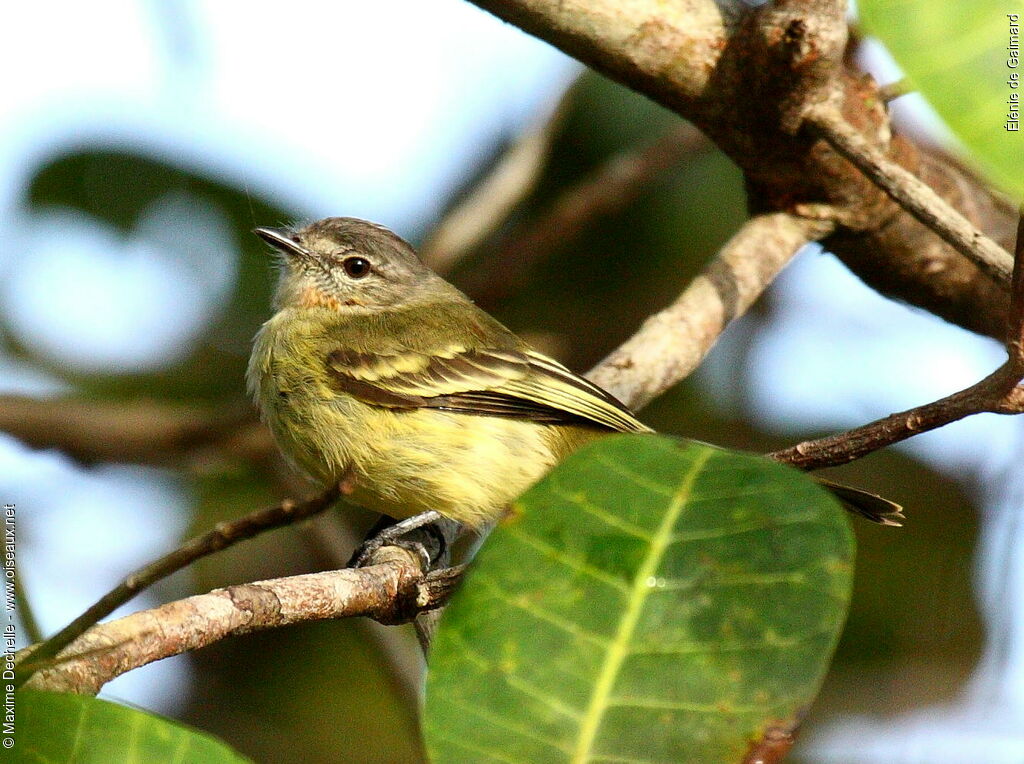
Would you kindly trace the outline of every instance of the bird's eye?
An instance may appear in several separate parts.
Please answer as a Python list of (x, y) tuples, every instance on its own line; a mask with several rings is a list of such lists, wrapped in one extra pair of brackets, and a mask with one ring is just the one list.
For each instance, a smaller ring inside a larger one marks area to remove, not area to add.
[(344, 258), (342, 265), (347, 275), (352, 278), (357, 279), (363, 278), (370, 273), (371, 265), (367, 259), (357, 256)]

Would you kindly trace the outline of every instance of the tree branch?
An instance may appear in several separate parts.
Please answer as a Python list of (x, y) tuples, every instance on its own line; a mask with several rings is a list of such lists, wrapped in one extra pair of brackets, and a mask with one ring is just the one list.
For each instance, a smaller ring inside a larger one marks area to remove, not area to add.
[(770, 457), (805, 470), (810, 470), (845, 464), (887, 446), (978, 413), (1024, 414), (1024, 387), (1019, 386), (1024, 379), (1024, 209), (1018, 222), (1012, 278), (1011, 303), (1006, 334), (1007, 361), (997, 370), (974, 385), (937, 401), (886, 417), (846, 432), (801, 443), (789, 448), (771, 453)]
[(754, 216), (730, 239), (716, 256), (671, 305), (646, 320), (639, 330), (588, 374), (589, 378), (637, 410), (684, 378), (698, 366), (730, 321), (743, 314), (790, 260), (803, 246), (828, 234), (834, 226), (831, 222), (781, 213)]
[(482, 308), (489, 310), (523, 286), (533, 268), (557, 249), (565, 246), (597, 219), (617, 212), (629, 206), (651, 182), (690, 153), (711, 145), (689, 122), (675, 125), (649, 144), (632, 148), (612, 157), (576, 183), (561, 192), (546, 211), (510, 231), (495, 249), (461, 279), (464, 288)]
[[(233, 586), (183, 599), (94, 627), (59, 655), (58, 662), (39, 671), (27, 683), (27, 687), (94, 695), (107, 682), (123, 673), (163, 658), (208, 646), (224, 638), (303, 622), (366, 615), (384, 623), (407, 622), (414, 614), (437, 607), (445, 601), (462, 570), (450, 569), (425, 576), (416, 556), (402, 548), (386, 547), (380, 550), (369, 567), (321, 572)], [(18, 655), (22, 660), (35, 659), (30, 648)]]
[(449, 211), (431, 233), (420, 249), (420, 256), (427, 265), (441, 274), (451, 271), (458, 262), (504, 224), (515, 207), (532, 192), (547, 165), (552, 143), (559, 131), (576, 90), (573, 84), (568, 88), (554, 108), (515, 139), (486, 175), (471, 188), (467, 196)]
[(915, 217), (930, 228), (999, 283), (1009, 283), (1014, 259), (998, 244), (986, 236), (922, 181), (886, 156), (846, 122), (840, 110), (831, 101), (812, 106), (805, 116), (805, 125), (814, 133), (820, 136)]
[(332, 505), (343, 494), (351, 490), (343, 483), (332, 487), (315, 497), (299, 504), (288, 499), (273, 507), (255, 512), (233, 521), (220, 523), (212, 530), (187, 542), (163, 557), (131, 574), (65, 627), (31, 651), (30, 659), (18, 665), (19, 672), (15, 684), (20, 685), (30, 679), (32, 674), (99, 621), (154, 583), (204, 557), (269, 530), (287, 525), (320, 513)]
[(8, 432), (31, 447), (40, 448), (56, 447), (79, 463), (88, 465), (108, 462), (131, 463), (166, 466), (179, 463), (184, 456), (214, 445), (221, 454), (232, 454), (247, 460), (260, 459), (275, 453), (269, 433), (257, 420), (251, 406), (241, 404), (228, 410), (196, 406), (169, 404), (157, 401), (109, 401), (67, 398), (41, 399), (15, 395), (0, 395), (0, 431)]
[(824, 205), (835, 212), (836, 230), (822, 243), (874, 289), (932, 312), (973, 331), (1002, 338), (1009, 301), (1007, 284), (999, 283), (941, 240), (827, 144), (798, 129), (808, 108), (838, 96), (846, 123), (884, 149), (886, 157), (923, 181), (973, 225), (1005, 248), (1011, 246), (1016, 217), (1014, 208), (953, 159), (892, 132), (885, 106), (874, 81), (844, 64), (841, 44), (847, 40), (842, 2), (821, 3), (804, 0), (778, 0), (756, 8), (726, 0), (695, 0), (670, 5), (655, 0), (472, 0), (477, 5), (551, 43), (608, 76), (648, 96), (691, 121), (741, 167), (746, 177), (753, 212), (793, 211), (800, 205)]
[(1022, 377), (1008, 363), (986, 378), (968, 388), (936, 401), (877, 420), (869, 424), (835, 435), (803, 442), (789, 448), (768, 454), (771, 458), (805, 470), (814, 470), (848, 463), (882, 448), (975, 414), (987, 412), (1009, 414), (1022, 413), (1022, 402), (1017, 386)]
[(879, 86), (878, 91), (880, 98), (887, 103), (914, 92), (913, 84), (906, 77), (901, 79)]

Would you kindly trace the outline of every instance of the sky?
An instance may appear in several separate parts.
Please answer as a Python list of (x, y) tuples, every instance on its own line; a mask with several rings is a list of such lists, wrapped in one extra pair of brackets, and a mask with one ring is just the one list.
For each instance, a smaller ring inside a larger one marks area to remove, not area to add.
[[(0, 106), (0, 312), (17, 337), (81, 370), (158, 369), (175, 360), (220, 303), (235, 274), (225, 220), (187, 198), (165, 198), (151, 208), (128, 240), (77, 212), (29, 213), (19, 199), (40, 158), (76, 145), (130, 145), (183, 165), (213, 167), (222, 177), (317, 217), (340, 213), (378, 220), (411, 237), (420, 221), (435, 218), (444, 200), (501, 137), (513, 135), (553, 103), (579, 67), (558, 52), (458, 0), (288, 3), (232, 2), (99, 0), (89, 3), (17, 3), (5, 9), (5, 28), (27, 33), (6, 35), (0, 65), (8, 73)], [(832, 258), (809, 249), (774, 286), (781, 319), (762, 333), (750, 358), (748, 395), (757, 424), (783, 433), (845, 428), (943, 395), (978, 380), (1002, 362), (999, 346), (880, 296), (863, 286)], [(992, 632), (986, 657), (962, 703), (909, 716), (905, 727), (857, 718), (819, 736), (813, 748), (823, 761), (893, 761), (965, 761), (964, 748), (983, 727), (988, 760), (1024, 761), (1024, 564), (1014, 517), (1024, 496), (1020, 469), (1024, 420), (983, 415), (911, 441), (900, 447), (972, 487), (986, 480), (984, 538), (976, 573)], [(186, 527), (190, 501), (187, 486), (164, 472), (124, 465), (82, 471), (59, 454), (34, 452), (0, 434), (0, 498), (18, 503), (20, 569), (47, 631), (61, 626), (125, 572), (172, 546)], [(106, 694), (171, 714), (187, 695), (188, 660), (159, 663), (116, 680)], [(0, 392), (60, 393), (62, 383), (0, 357)], [(724, 384), (713, 356), (700, 374), (711, 396)], [(934, 129), (934, 119), (912, 104), (900, 106), (919, 130)], [(875, 55), (880, 76), (894, 78), (892, 62)], [(868, 732), (879, 748), (849, 746)], [(144, 596), (128, 609), (155, 604)], [(187, 248), (174, 232), (189, 231)]]

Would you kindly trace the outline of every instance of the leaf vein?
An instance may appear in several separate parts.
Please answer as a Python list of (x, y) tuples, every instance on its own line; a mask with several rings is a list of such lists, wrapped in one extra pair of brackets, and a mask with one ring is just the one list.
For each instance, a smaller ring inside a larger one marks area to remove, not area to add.
[(580, 711), (548, 695), (541, 689), (510, 671), (507, 667), (486, 658), (470, 646), (461, 633), (449, 628), (447, 633), (459, 643), (463, 651), (470, 660), (484, 671), (494, 671), (500, 674), (505, 681), (510, 687), (531, 698), (545, 705), (549, 708), (567, 717), (578, 720), (582, 717)]
[(726, 702), (712, 703), (702, 703), (675, 701), (667, 701), (657, 698), (642, 698), (626, 696), (609, 698), (608, 705), (612, 707), (676, 711), (691, 713), (731, 715), (738, 714), (761, 714), (770, 709), (789, 705), (788, 701), (784, 700), (762, 705), (740, 706), (730, 704)]
[(494, 726), (512, 733), (517, 734), (547, 746), (566, 753), (570, 752), (566, 746), (558, 741), (539, 734), (531, 730), (510, 722), (499, 715), (489, 713), (479, 707), (457, 701), (448, 697), (447, 702), (460, 709)]
[(625, 478), (639, 486), (654, 493), (671, 498), (675, 496), (675, 487), (651, 480), (635, 471), (623, 466), (619, 463), (608, 459), (599, 454), (594, 454), (593, 460), (615, 474)]
[(583, 496), (571, 492), (559, 486), (552, 481), (550, 489), (557, 497), (576, 506), (583, 511), (610, 526), (646, 542), (650, 543), (652, 536), (647, 530), (603, 509)]
[(531, 602), (510, 596), (503, 591), (498, 583), (478, 569), (472, 574), (490, 590), (492, 596), (509, 606), (519, 609), (532, 615), (536, 618), (580, 639), (606, 648), (611, 641), (606, 637), (581, 627), (577, 624)]
[(574, 558), (567, 554), (562, 550), (544, 542), (531, 535), (514, 530), (510, 526), (506, 531), (509, 536), (523, 543), (540, 552), (549, 558), (574, 571), (605, 584), (623, 593), (628, 593), (629, 589), (623, 581), (591, 564)]
[(632, 594), (613, 640), (606, 650), (604, 661), (593, 690), (580, 731), (578, 744), (572, 758), (573, 764), (584, 764), (590, 758), (600, 725), (608, 706), (608, 702), (622, 665), (626, 658), (628, 647), (640, 618), (643, 604), (650, 589), (647, 582), (657, 571), (671, 540), (674, 528), (687, 505), (688, 499), (704, 464), (710, 459), (713, 452), (705, 451), (694, 459), (687, 474), (675, 491), (644, 558), (638, 568), (632, 586)]
[(756, 573), (700, 576), (689, 579), (658, 579), (657, 584), (653, 591), (676, 592), (699, 588), (754, 586), (776, 586), (784, 584), (820, 591), (824, 593), (828, 591), (817, 586), (818, 581), (810, 580), (804, 569), (776, 573)]
[(463, 739), (456, 739), (442, 734), (435, 729), (432, 735), (434, 739), (442, 741), (451, 745), (476, 754), (485, 756), (496, 761), (504, 762), (506, 764), (522, 764), (521, 760), (511, 758), (497, 751), (468, 743)]
[(674, 535), (670, 541), (670, 545), (691, 543), (697, 541), (716, 540), (758, 531), (769, 530), (806, 523), (815, 522), (821, 519), (816, 515), (809, 514), (790, 517), (782, 521), (769, 520), (768, 522), (761, 521), (742, 524), (738, 523), (727, 526), (683, 533)]
[(639, 645), (630, 650), (630, 656), (657, 655), (671, 656), (676, 655), (709, 654), (731, 652), (755, 651), (773, 649), (788, 649), (809, 643), (824, 636), (832, 636), (836, 629), (831, 626), (792, 637), (784, 637), (773, 639), (763, 639), (729, 642), (698, 642), (663, 645), (659, 644)]

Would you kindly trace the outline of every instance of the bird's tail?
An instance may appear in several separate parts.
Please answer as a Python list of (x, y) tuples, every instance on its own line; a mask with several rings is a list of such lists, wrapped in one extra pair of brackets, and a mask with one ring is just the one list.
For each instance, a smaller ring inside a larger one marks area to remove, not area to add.
[(881, 525), (900, 527), (905, 519), (901, 506), (876, 494), (818, 478), (819, 482), (836, 496), (847, 510)]

